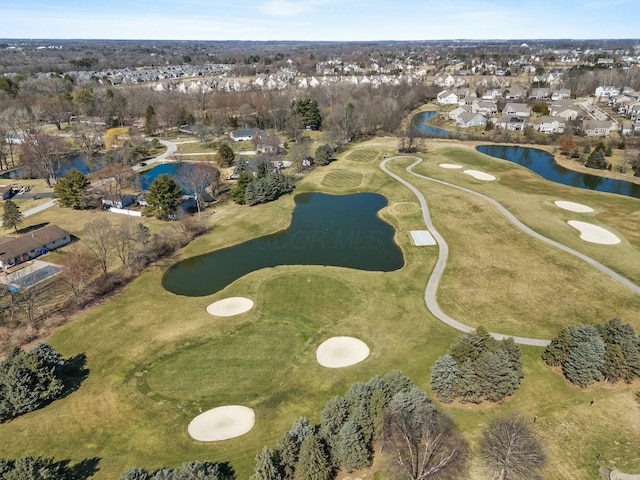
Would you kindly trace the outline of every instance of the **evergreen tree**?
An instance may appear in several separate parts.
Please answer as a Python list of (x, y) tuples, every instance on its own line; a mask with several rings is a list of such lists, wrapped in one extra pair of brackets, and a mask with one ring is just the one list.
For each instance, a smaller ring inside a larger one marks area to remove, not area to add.
[(17, 226), (23, 221), (24, 217), (19, 208), (13, 201), (9, 199), (4, 202), (2, 219), (4, 228), (9, 229), (14, 228), (16, 233), (18, 232)]
[(482, 396), (486, 399), (493, 402), (501, 402), (505, 397), (514, 393), (519, 384), (519, 380), (510, 363), (507, 354), (501, 350), (496, 351), (484, 351), (475, 363), (475, 367), (478, 383)]
[(182, 195), (182, 189), (175, 180), (166, 174), (161, 174), (152, 183), (149, 189), (146, 199), (149, 209), (157, 218), (166, 219), (175, 214), (180, 206)]
[(332, 160), (335, 154), (335, 150), (330, 144), (325, 144), (318, 147), (315, 152), (315, 160), (317, 164), (321, 165), (325, 165), (329, 164)]
[(319, 438), (314, 434), (305, 438), (300, 447), (299, 458), (295, 470), (295, 480), (330, 480), (332, 477), (332, 468), (328, 459), (327, 454)]
[(558, 366), (565, 362), (571, 351), (575, 346), (575, 342), (568, 327), (559, 332), (558, 336), (553, 339), (542, 354), (542, 358), (549, 366)]
[(511, 368), (516, 375), (519, 382), (524, 376), (521, 358), (521, 350), (520, 346), (516, 344), (512, 337), (510, 337), (505, 339), (500, 342), (500, 347), (508, 356)]
[(229, 145), (225, 143), (221, 143), (218, 148), (218, 154), (219, 164), (223, 167), (229, 167), (234, 165), (235, 159), (235, 154), (233, 150)]
[(246, 203), (246, 194), (248, 185), (252, 182), (251, 176), (246, 172), (240, 172), (235, 186), (230, 193), (230, 197), (237, 203), (242, 205)]
[(353, 422), (349, 421), (344, 424), (339, 433), (337, 444), (333, 450), (334, 455), (336, 458), (338, 466), (343, 470), (350, 472), (357, 469), (370, 467), (372, 460), (372, 453), (370, 447), (366, 442), (361, 428)]
[(85, 208), (88, 203), (87, 192), (90, 182), (88, 178), (78, 170), (74, 168), (64, 177), (59, 179), (57, 184), (54, 187), (54, 192), (53, 197), (58, 199), (58, 203), (64, 207), (70, 207), (76, 209)]
[(374, 438), (380, 438), (380, 437), (384, 423), (384, 414), (387, 409), (392, 396), (390, 387), (386, 381), (380, 376), (375, 376), (368, 382), (371, 392), (368, 409), (372, 419), (374, 431)]
[(447, 354), (438, 358), (431, 371), (431, 386), (434, 393), (441, 402), (450, 403), (455, 399), (459, 377), (458, 365), (451, 355)]
[(407, 391), (411, 389), (414, 385), (412, 381), (407, 377), (406, 377), (402, 371), (398, 370), (392, 370), (382, 377), (389, 387), (390, 390), (389, 393), (392, 398), (396, 393), (403, 391)]
[(620, 380), (628, 380), (630, 377), (630, 370), (621, 348), (617, 343), (612, 345), (607, 345), (603, 360), (602, 372), (605, 379), (612, 382), (616, 382)]
[(308, 127), (314, 130), (318, 130), (321, 128), (322, 120), (317, 100), (312, 100), (307, 98), (292, 102), (292, 113), (300, 115), (305, 127)]
[(578, 342), (562, 366), (565, 377), (570, 381), (583, 387), (586, 387), (592, 383), (603, 378), (602, 372), (605, 348), (604, 343), (598, 334), (587, 341)]
[(333, 449), (337, 441), (337, 437), (342, 427), (347, 420), (349, 412), (349, 404), (343, 397), (336, 396), (326, 402), (325, 406), (321, 412), (320, 419), (320, 428), (319, 433), (324, 438), (331, 449)]
[(284, 479), (293, 480), (300, 452), (301, 445), (306, 438), (314, 434), (313, 428), (310, 425), (307, 417), (300, 417), (293, 421), (292, 427), (280, 440), (277, 447), (277, 451), (280, 462), (280, 469)]
[(479, 385), (474, 363), (471, 359), (467, 359), (463, 364), (459, 365), (459, 380), (457, 386), (457, 395), (462, 403), (481, 403), (482, 399), (482, 393)]
[(354, 383), (344, 397), (349, 404), (350, 408), (348, 419), (358, 425), (362, 430), (366, 443), (372, 442), (374, 430), (374, 424), (369, 410), (370, 400), (372, 393), (371, 387), (365, 383)]
[(255, 457), (256, 465), (255, 470), (250, 480), (281, 480), (282, 478), (278, 466), (278, 461), (274, 452), (266, 445), (261, 452)]
[(606, 169), (608, 166), (607, 162), (605, 158), (605, 154), (603, 150), (595, 149), (589, 156), (585, 164), (586, 167), (597, 169)]
[(133, 468), (126, 471), (120, 475), (119, 480), (152, 480), (153, 478), (147, 470), (138, 468)]
[(42, 352), (42, 349), (25, 352), (15, 347), (0, 364), (0, 422), (37, 409), (61, 396), (64, 390), (64, 382), (59, 369), (54, 365), (50, 364), (46, 358), (42, 358), (38, 352)]

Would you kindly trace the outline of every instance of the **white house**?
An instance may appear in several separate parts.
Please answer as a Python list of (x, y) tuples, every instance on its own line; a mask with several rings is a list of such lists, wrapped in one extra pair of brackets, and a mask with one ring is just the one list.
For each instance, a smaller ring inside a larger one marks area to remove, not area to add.
[(453, 105), (459, 103), (459, 98), (457, 94), (448, 90), (445, 90), (437, 94), (437, 102), (442, 105)]
[(497, 119), (495, 123), (495, 128), (513, 131), (522, 131), (526, 127), (527, 123), (524, 117), (513, 116), (509, 115), (503, 115)]
[(531, 114), (531, 108), (525, 104), (519, 103), (507, 103), (503, 109), (502, 114), (505, 115), (524, 117), (529, 117)]
[(448, 118), (455, 121), (457, 117), (463, 113), (472, 111), (470, 106), (459, 106), (453, 110), (448, 113)]
[(570, 99), (571, 95), (571, 90), (569, 89), (560, 89), (553, 91), (551, 95), (551, 100), (553, 101), (565, 99)]
[(614, 122), (610, 121), (584, 120), (583, 123), (583, 130), (587, 136), (598, 137), (608, 137), (611, 131), (617, 130), (617, 126)]
[(562, 118), (550, 116), (542, 116), (532, 122), (532, 128), (541, 132), (549, 134), (556, 133), (564, 133), (565, 129), (565, 122)]
[(469, 112), (465, 112), (456, 117), (456, 126), (461, 128), (478, 127), (482, 127), (486, 126), (486, 118), (482, 115), (478, 113)]
[(255, 134), (254, 130), (247, 128), (239, 130), (232, 131), (229, 135), (231, 139), (236, 142), (241, 141), (248, 141), (252, 140)]
[(620, 94), (620, 90), (617, 88), (613, 86), (600, 86), (596, 88), (595, 92), (595, 96), (598, 97), (608, 97), (615, 96)]

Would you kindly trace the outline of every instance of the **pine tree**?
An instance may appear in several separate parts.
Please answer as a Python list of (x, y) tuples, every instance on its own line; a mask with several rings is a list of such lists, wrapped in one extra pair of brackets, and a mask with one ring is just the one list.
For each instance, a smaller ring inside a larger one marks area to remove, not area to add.
[(330, 480), (332, 477), (332, 468), (323, 445), (318, 437), (314, 434), (305, 438), (300, 448), (299, 459), (295, 468), (295, 480)]
[(598, 336), (592, 338), (590, 341), (580, 342), (576, 345), (567, 359), (563, 364), (563, 373), (568, 380), (585, 388), (592, 383), (602, 379), (602, 371), (604, 359), (605, 346), (601, 338)]
[(605, 154), (603, 150), (597, 149), (589, 155), (589, 156), (585, 164), (586, 167), (597, 169), (607, 169), (607, 162), (605, 158)]
[(501, 350), (497, 351), (485, 351), (476, 361), (474, 366), (475, 368), (481, 395), (486, 399), (493, 402), (500, 402), (507, 396), (511, 395), (517, 388), (520, 380), (512, 368), (507, 354)]
[(370, 447), (366, 442), (361, 428), (353, 422), (349, 421), (344, 424), (339, 433), (337, 444), (333, 450), (333, 454), (336, 458), (338, 466), (343, 470), (350, 472), (357, 469), (370, 467), (372, 459), (372, 453)]
[(479, 385), (474, 363), (471, 359), (467, 359), (463, 364), (459, 365), (459, 372), (460, 374), (457, 386), (457, 395), (462, 403), (481, 403), (482, 399), (482, 393)]
[(558, 366), (565, 362), (571, 351), (575, 346), (575, 342), (570, 332), (569, 327), (559, 332), (558, 336), (553, 339), (542, 354), (542, 358), (549, 366)]
[(337, 437), (342, 427), (347, 420), (349, 412), (349, 404), (343, 397), (335, 396), (326, 403), (320, 415), (320, 434), (327, 442), (332, 450), (337, 441)]
[(57, 184), (54, 187), (54, 192), (53, 196), (58, 199), (58, 203), (62, 206), (77, 209), (85, 208), (88, 203), (87, 190), (90, 184), (89, 179), (78, 170), (74, 168), (64, 177), (59, 179)]
[(278, 461), (275, 457), (275, 453), (266, 445), (261, 452), (255, 457), (256, 465), (254, 473), (251, 477), (251, 480), (281, 480), (282, 477), (278, 468)]
[(24, 217), (19, 208), (13, 201), (9, 199), (4, 202), (2, 219), (4, 228), (11, 229), (9, 228), (14, 228), (16, 233), (18, 232), (17, 226), (23, 221)]
[(232, 148), (226, 143), (221, 143), (218, 148), (218, 152), (219, 164), (223, 167), (229, 167), (233, 165), (235, 160), (235, 154)]
[(398, 370), (393, 370), (384, 375), (383, 378), (389, 387), (391, 398), (397, 393), (403, 391), (407, 391), (411, 389), (414, 385), (412, 381), (407, 377), (406, 377), (402, 371)]
[(293, 479), (300, 452), (301, 445), (306, 438), (314, 434), (313, 430), (306, 417), (300, 417), (295, 420), (291, 428), (280, 440), (277, 447), (277, 452), (280, 462), (280, 468), (284, 479)]
[(448, 354), (438, 358), (431, 371), (431, 388), (438, 399), (442, 402), (447, 403), (451, 403), (456, 396), (457, 386), (459, 379), (458, 363)]
[(146, 199), (149, 208), (157, 218), (165, 219), (176, 213), (180, 205), (182, 194), (182, 189), (175, 180), (165, 173), (157, 177), (152, 183), (149, 189)]
[(620, 380), (627, 380), (630, 375), (630, 370), (619, 344), (614, 344), (612, 345), (607, 345), (604, 356), (603, 361), (602, 373), (603, 373), (605, 379), (612, 382), (616, 382)]

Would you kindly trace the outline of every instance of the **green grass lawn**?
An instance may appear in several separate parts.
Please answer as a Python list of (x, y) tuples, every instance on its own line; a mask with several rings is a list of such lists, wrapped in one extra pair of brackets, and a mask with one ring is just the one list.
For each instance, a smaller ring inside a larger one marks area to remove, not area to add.
[[(297, 191), (325, 191), (330, 193), (375, 192), (385, 195), (390, 203), (379, 214), (396, 228), (396, 239), (405, 254), (405, 267), (393, 272), (366, 272), (334, 267), (288, 266), (265, 269), (248, 274), (214, 295), (192, 298), (177, 296), (162, 289), (161, 276), (174, 260), (164, 260), (144, 273), (116, 297), (68, 322), (49, 341), (66, 356), (86, 353), (90, 375), (77, 392), (44, 408), (0, 426), (0, 458), (36, 454), (75, 461), (93, 457), (101, 458), (96, 479), (113, 479), (130, 467), (174, 467), (187, 460), (230, 461), (241, 480), (251, 476), (255, 456), (265, 444), (273, 446), (297, 416), (304, 415), (317, 424), (322, 405), (335, 394), (343, 395), (351, 384), (399, 368), (429, 392), (429, 370), (436, 358), (445, 353), (458, 334), (435, 319), (424, 307), (424, 287), (437, 258), (436, 247), (411, 247), (408, 230), (424, 227), (416, 199), (411, 192), (383, 173), (373, 159), (394, 152), (395, 139), (377, 139), (352, 147), (329, 166), (313, 170), (299, 183)], [(451, 247), (450, 260), (438, 297), (443, 310), (466, 323), (512, 334), (549, 337), (568, 324), (597, 323), (618, 316), (640, 328), (639, 299), (572, 257), (535, 241), (508, 224), (491, 205), (466, 193), (414, 178), (403, 170), (411, 161), (399, 160), (390, 164), (393, 171), (414, 183), (427, 198), (434, 222)], [(624, 471), (640, 472), (640, 419), (633, 395), (639, 385), (597, 385), (585, 390), (572, 386), (540, 360), (541, 349), (526, 346), (523, 357), (525, 376), (519, 391), (502, 405), (473, 406), (456, 404), (444, 406), (474, 445), (483, 426), (496, 416), (513, 410), (538, 419), (535, 426), (546, 444), (550, 459), (544, 478), (595, 479), (599, 465), (614, 466)], [(432, 144), (418, 172), (477, 190), (498, 200), (532, 228), (584, 252), (631, 276), (638, 273), (640, 238), (621, 219), (640, 210), (640, 201), (572, 189), (551, 184), (513, 166), (443, 142)], [(189, 257), (286, 228), (294, 203), (290, 196), (269, 204), (252, 207), (225, 205), (215, 211), (213, 231), (186, 246), (181, 255)], [(224, 404), (241, 404), (256, 409), (256, 426), (247, 435), (223, 442), (203, 443), (190, 440), (186, 426), (198, 413)], [(626, 238), (619, 248), (586, 245), (565, 222), (572, 215), (552, 205), (555, 198), (578, 201), (596, 208), (593, 220)], [(337, 335), (353, 335), (368, 343), (372, 356), (358, 365), (343, 369), (326, 369), (317, 364), (314, 351), (325, 339)], [(229, 296), (246, 296), (256, 301), (253, 310), (235, 317), (213, 318), (204, 311), (208, 304)], [(442, 161), (459, 163), (497, 175), (498, 181), (484, 183), (437, 166)], [(60, 208), (60, 222), (81, 228)], [(484, 478), (476, 461), (470, 478)]]

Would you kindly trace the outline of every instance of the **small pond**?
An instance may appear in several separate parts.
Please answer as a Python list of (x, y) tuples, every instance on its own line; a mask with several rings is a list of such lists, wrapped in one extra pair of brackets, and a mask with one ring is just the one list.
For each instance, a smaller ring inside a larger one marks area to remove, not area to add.
[(193, 193), (190, 189), (186, 187), (185, 182), (181, 179), (181, 175), (188, 169), (194, 168), (192, 163), (165, 163), (154, 166), (154, 167), (139, 174), (140, 185), (142, 190), (148, 190), (150, 186), (157, 177), (163, 174), (166, 174), (173, 178), (182, 188), (184, 195), (192, 195)]
[(191, 296), (204, 296), (219, 291), (234, 281), (249, 273), (263, 268), (284, 265), (321, 265), (338, 266), (369, 271), (391, 271), (399, 269), (404, 265), (403, 253), (394, 241), (394, 228), (378, 217), (377, 212), (388, 204), (386, 198), (378, 194), (370, 193), (336, 196), (318, 193), (304, 193), (295, 196), (296, 207), (293, 212), (291, 224), (287, 230), (248, 241), (238, 245), (182, 261), (173, 266), (164, 274), (162, 282), (166, 289), (176, 294)]
[(580, 188), (618, 194), (632, 197), (640, 198), (640, 185), (630, 182), (606, 178), (595, 175), (581, 173), (570, 170), (558, 165), (550, 153), (537, 149), (526, 147), (498, 145), (483, 145), (475, 148), (480, 152), (497, 158), (507, 160), (522, 165), (546, 179), (562, 184)]
[(450, 136), (450, 132), (444, 129), (437, 128), (426, 124), (429, 120), (438, 114), (438, 112), (432, 111), (417, 113), (411, 120), (412, 126), (416, 127), (419, 132), (424, 135), (430, 137), (446, 138)]

